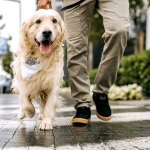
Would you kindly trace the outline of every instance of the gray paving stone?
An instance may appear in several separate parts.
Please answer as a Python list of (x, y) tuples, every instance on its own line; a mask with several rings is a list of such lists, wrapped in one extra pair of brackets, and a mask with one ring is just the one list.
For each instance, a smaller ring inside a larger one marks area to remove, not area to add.
[(0, 141), (0, 150), (5, 146), (7, 142), (2, 141), (1, 143)]
[(130, 140), (126, 140), (129, 141), (132, 146), (133, 147), (138, 149), (149, 150), (150, 150), (150, 137), (138, 137)]
[(82, 144), (81, 146), (83, 150), (111, 150), (102, 142), (100, 143), (91, 143), (93, 144), (90, 143), (86, 144)]
[(55, 150), (54, 146), (42, 147), (44, 146), (29, 146), (29, 149), (27, 150)]
[(58, 147), (57, 145), (56, 150), (82, 150), (81, 146), (79, 144), (69, 145), (65, 144), (67, 145), (59, 146)]
[(140, 150), (138, 149), (137, 148), (132, 146), (130, 143), (130, 142), (123, 140), (111, 140), (113, 141), (104, 142), (110, 150)]
[[(71, 126), (71, 119), (75, 113), (75, 109), (73, 108), (74, 102), (70, 98), (70, 94), (67, 92), (61, 93), (65, 98), (67, 102), (63, 108), (59, 109), (56, 116), (53, 121), (53, 130), (47, 131), (43, 131), (39, 130), (38, 126), (39, 126), (38, 114), (35, 115), (33, 119), (27, 118), (22, 121), (17, 120), (17, 114), (19, 106), (16, 96), (11, 94), (9, 95), (0, 95), (0, 149), (5, 150), (92, 150), (142, 150), (150, 150), (150, 116), (149, 119), (144, 119), (140, 116), (134, 120), (134, 115), (137, 113), (141, 112), (141, 114), (146, 112), (146, 115), (150, 115), (150, 110), (148, 106), (150, 106), (150, 100), (144, 101), (133, 102), (135, 101), (127, 102), (111, 102), (113, 114), (114, 114), (112, 120), (114, 120), (106, 123), (99, 120), (95, 115), (96, 112), (95, 107), (92, 107), (92, 114), (91, 123), (86, 126)], [(120, 118), (116, 115), (120, 113), (120, 116), (125, 116), (125, 118)], [(128, 117), (132, 117), (132, 119), (126, 121), (122, 119), (128, 119)], [(133, 116), (127, 116), (128, 114), (132, 115), (134, 112)], [(115, 121), (116, 117), (118, 121)]]
[(28, 150), (28, 147), (26, 143), (22, 144), (23, 143), (14, 143), (10, 142), (6, 144), (3, 150)]

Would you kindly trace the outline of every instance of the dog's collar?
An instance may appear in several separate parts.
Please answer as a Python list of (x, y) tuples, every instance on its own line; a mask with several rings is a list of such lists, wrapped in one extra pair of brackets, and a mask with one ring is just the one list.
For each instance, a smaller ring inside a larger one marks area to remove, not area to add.
[(21, 61), (21, 71), (23, 79), (28, 80), (35, 74), (43, 68), (42, 64), (36, 59), (38, 58), (31, 58), (31, 57), (26, 59), (22, 58)]

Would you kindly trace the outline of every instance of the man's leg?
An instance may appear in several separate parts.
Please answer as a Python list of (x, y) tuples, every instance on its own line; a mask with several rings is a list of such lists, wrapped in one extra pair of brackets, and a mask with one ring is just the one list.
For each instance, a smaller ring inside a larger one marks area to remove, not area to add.
[[(68, 65), (69, 76), (70, 80), (71, 92), (73, 99), (77, 101), (76, 105), (75, 106), (76, 109), (82, 109), (80, 110), (76, 110), (80, 112), (79, 113), (85, 112), (87, 111), (83, 108), (88, 108), (87, 113), (87, 114), (91, 113), (89, 108), (91, 105), (91, 101), (86, 98), (88, 97), (90, 90), (90, 85), (87, 68), (88, 61), (87, 63), (88, 55), (88, 35), (90, 27), (92, 17), (95, 4), (95, 0), (87, 0), (80, 4), (81, 5), (64, 11), (64, 17), (65, 23), (67, 27), (68, 36), (67, 45)], [(76, 117), (72, 120), (74, 124), (75, 123), (77, 122), (86, 124), (88, 121), (87, 119), (83, 120), (81, 116), (81, 120), (79, 115), (79, 117), (75, 116)], [(64, 4), (65, 6), (76, 2), (76, 0), (64, 0)]]
[(114, 83), (116, 78), (118, 68), (126, 46), (127, 44), (128, 33), (129, 21), (129, 5), (128, 0), (109, 0), (107, 1), (103, 0), (99, 0), (99, 5), (100, 9), (99, 11), (103, 18), (103, 22), (105, 30), (105, 32), (103, 36), (105, 44), (104, 47), (101, 62), (99, 66), (95, 80), (95, 86), (93, 89), (93, 99), (96, 105), (97, 111), (97, 115), (100, 119), (105, 120), (109, 120), (111, 117), (111, 112), (108, 101), (108, 97), (107, 95), (110, 88)]

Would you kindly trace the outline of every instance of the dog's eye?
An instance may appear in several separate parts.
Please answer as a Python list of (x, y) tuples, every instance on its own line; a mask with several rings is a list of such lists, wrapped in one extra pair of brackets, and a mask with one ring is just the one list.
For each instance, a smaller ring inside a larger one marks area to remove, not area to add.
[(52, 22), (55, 23), (57, 23), (57, 19), (53, 18)]
[(35, 21), (37, 22), (35, 23), (40, 24), (41, 22), (41, 20), (39, 19)]

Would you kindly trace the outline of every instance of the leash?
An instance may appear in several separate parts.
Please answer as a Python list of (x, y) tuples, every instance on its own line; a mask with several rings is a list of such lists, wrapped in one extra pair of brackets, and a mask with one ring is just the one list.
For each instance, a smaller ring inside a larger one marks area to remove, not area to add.
[(81, 3), (85, 1), (86, 0), (80, 0), (75, 3), (64, 7), (60, 9), (60, 11), (64, 11), (65, 10), (70, 9), (81, 4)]

